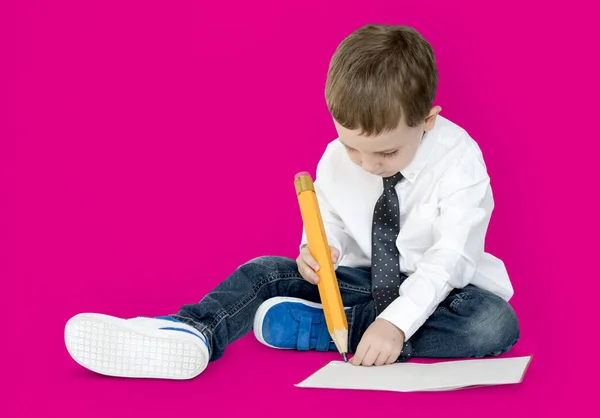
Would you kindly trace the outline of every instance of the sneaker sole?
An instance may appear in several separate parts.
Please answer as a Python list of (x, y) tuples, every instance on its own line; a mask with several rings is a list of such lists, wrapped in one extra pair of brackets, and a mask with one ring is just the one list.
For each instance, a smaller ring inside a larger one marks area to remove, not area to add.
[(289, 349), (287, 348), (277, 347), (267, 343), (263, 337), (262, 328), (262, 324), (265, 316), (269, 309), (278, 304), (285, 302), (299, 303), (311, 307), (322, 309), (322, 304), (310, 302), (302, 299), (290, 297), (274, 297), (269, 299), (268, 299), (260, 305), (255, 315), (253, 326), (255, 336), (259, 342), (269, 347), (279, 349)]
[(169, 330), (147, 329), (128, 322), (128, 320), (101, 314), (83, 313), (70, 318), (65, 327), (65, 344), (70, 355), (80, 365), (94, 372), (108, 376), (138, 378), (190, 379), (201, 373), (208, 365), (208, 348), (199, 338), (184, 332)]

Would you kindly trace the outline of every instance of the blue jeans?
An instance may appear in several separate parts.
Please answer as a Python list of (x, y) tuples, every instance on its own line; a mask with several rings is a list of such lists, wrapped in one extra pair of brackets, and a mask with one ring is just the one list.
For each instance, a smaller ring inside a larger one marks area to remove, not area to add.
[[(260, 305), (269, 298), (280, 296), (296, 297), (313, 302), (320, 302), (318, 287), (301, 278), (295, 261), (286, 257), (259, 257), (242, 265), (197, 303), (184, 305), (177, 314), (171, 316), (200, 330), (208, 338), (212, 362), (222, 357), (227, 346), (252, 330), (255, 313)], [(403, 357), (429, 357), (446, 358), (479, 357), (507, 352), (519, 339), (519, 325), (514, 311), (505, 300), (488, 291), (469, 285), (462, 289), (455, 289), (437, 308), (424, 324), (409, 340), (403, 352)], [(371, 291), (370, 269), (339, 266), (336, 273), (344, 307), (351, 307), (347, 312), (349, 331), (349, 352), (354, 353), (363, 334), (375, 318), (375, 309)]]

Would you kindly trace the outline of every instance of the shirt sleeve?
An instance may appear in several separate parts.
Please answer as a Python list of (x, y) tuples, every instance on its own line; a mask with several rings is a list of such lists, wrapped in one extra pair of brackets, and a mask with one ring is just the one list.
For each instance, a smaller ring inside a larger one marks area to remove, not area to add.
[[(343, 257), (349, 241), (352, 238), (346, 233), (344, 223), (332, 206), (328, 198), (328, 190), (335, 190), (332, 180), (328, 175), (328, 158), (322, 158), (317, 166), (316, 175), (314, 182), (314, 186), (322, 219), (323, 221), (325, 232), (329, 245), (338, 249), (340, 254), (334, 266), (337, 269)], [(306, 231), (303, 227), (300, 249), (307, 243)]]
[(439, 214), (433, 224), (434, 243), (416, 265), (414, 273), (407, 277), (400, 288), (399, 295), (378, 317), (389, 321), (403, 331), (407, 341), (421, 327), (438, 306), (454, 288), (462, 288), (469, 284), (475, 273), (478, 261), (484, 252), (484, 242), (493, 206), (489, 177), (480, 152), (471, 152), (469, 157), (464, 159), (445, 174), (440, 185)]

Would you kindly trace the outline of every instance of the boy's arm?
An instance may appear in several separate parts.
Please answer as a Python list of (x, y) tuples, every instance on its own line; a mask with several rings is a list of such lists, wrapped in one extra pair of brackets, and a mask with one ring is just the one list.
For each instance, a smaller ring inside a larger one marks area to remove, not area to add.
[(434, 222), (434, 243), (425, 253), (423, 257), (416, 265), (416, 271), (404, 281), (400, 288), (400, 295), (377, 317), (387, 320), (403, 331), (407, 340), (413, 335), (454, 288), (463, 288), (472, 280), (479, 260), (484, 251), (484, 241), (493, 206), (489, 177), (480, 152), (473, 151), (444, 176), (440, 191), (440, 215)]

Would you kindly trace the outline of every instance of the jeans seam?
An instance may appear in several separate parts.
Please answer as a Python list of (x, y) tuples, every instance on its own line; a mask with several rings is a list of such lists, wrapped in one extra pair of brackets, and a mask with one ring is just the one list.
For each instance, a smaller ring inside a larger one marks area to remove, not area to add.
[[(238, 313), (248, 304), (254, 300), (265, 285), (278, 282), (278, 281), (291, 279), (298, 280), (305, 280), (296, 272), (290, 272), (286, 273), (276, 272), (270, 272), (254, 284), (249, 292), (245, 295), (234, 305), (228, 310), (222, 309), (214, 314), (210, 322), (199, 323), (188, 318), (195, 326), (211, 340), (213, 335), (213, 330), (217, 328), (223, 319), (227, 317), (234, 317)], [(371, 294), (371, 289), (349, 285), (342, 283), (338, 283), (340, 289), (366, 294)], [(351, 319), (349, 321), (349, 332), (351, 336), (351, 324), (355, 315), (355, 308), (351, 308)]]
[(303, 280), (294, 273), (270, 273), (254, 284), (250, 292), (249, 292), (228, 311), (222, 310), (208, 323), (207, 327), (214, 329), (218, 327), (220, 323), (226, 316), (233, 317), (245, 306), (257, 297), (257, 295), (264, 286), (268, 284), (277, 282), (281, 280), (296, 279)]
[(452, 313), (449, 309), (444, 306), (440, 306), (438, 305), (437, 309), (442, 310), (449, 313)]
[(452, 310), (456, 311), (457, 306), (462, 302), (465, 300), (459, 297), (457, 297), (453, 299), (449, 305), (449, 308)]
[(210, 338), (213, 334), (209, 326), (201, 322), (197, 322), (197, 321), (191, 318), (177, 314), (173, 316), (177, 319), (195, 328), (202, 333), (210, 340)]
[(255, 299), (262, 288), (267, 284), (278, 282), (278, 281), (288, 279), (302, 279), (296, 274), (292, 273), (288, 273), (280, 274), (271, 273), (266, 275), (260, 280), (253, 285), (251, 293), (250, 292), (233, 306), (229, 314), (232, 317), (236, 315), (245, 305)]
[(357, 292), (362, 293), (369, 294), (371, 293), (371, 289), (364, 288), (358, 287), (353, 286), (342, 283), (338, 283), (339, 288)]

